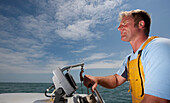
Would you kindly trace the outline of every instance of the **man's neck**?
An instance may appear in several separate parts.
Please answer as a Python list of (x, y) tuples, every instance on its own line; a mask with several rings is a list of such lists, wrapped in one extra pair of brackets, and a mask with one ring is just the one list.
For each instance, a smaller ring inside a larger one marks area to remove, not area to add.
[(141, 36), (137, 38), (134, 39), (136, 40), (130, 41), (130, 43), (131, 45), (134, 53), (139, 49), (142, 44), (146, 41), (148, 37), (146, 36)]

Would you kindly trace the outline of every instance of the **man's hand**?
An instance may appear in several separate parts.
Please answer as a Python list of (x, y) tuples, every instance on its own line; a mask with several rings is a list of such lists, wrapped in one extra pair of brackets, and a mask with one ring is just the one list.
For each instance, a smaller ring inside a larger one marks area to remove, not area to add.
[(97, 87), (98, 82), (97, 77), (92, 76), (88, 75), (85, 75), (84, 78), (84, 82), (83, 82), (86, 87), (88, 88), (92, 86), (92, 92), (94, 92), (94, 91)]

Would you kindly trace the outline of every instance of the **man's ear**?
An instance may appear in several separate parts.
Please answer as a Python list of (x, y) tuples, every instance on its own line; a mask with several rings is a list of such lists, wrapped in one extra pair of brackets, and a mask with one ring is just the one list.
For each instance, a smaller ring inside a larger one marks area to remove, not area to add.
[(139, 21), (138, 27), (140, 28), (138, 29), (141, 29), (145, 27), (145, 23), (144, 20), (140, 20), (142, 21)]

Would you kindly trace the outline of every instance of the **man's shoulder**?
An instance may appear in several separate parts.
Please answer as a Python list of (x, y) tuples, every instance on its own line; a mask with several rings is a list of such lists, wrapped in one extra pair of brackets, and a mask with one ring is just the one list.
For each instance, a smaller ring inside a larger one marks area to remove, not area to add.
[(169, 49), (170, 51), (170, 39), (166, 38), (158, 37), (160, 38), (156, 38), (149, 43), (148, 44), (145, 48), (146, 51), (151, 50), (151, 51), (154, 50), (162, 50), (167, 49), (165, 50)]
[(149, 43), (148, 44), (144, 49), (142, 52), (142, 58), (141, 56), (142, 60), (146, 58), (150, 59), (155, 57), (159, 56), (159, 58), (167, 58), (167, 55), (169, 55), (170, 49), (170, 39), (166, 38), (163, 38), (159, 37), (161, 38), (156, 38)]
[(160, 38), (156, 38), (150, 42), (152, 43), (153, 41), (153, 44), (165, 44), (170, 43), (170, 39), (168, 38), (158, 37)]

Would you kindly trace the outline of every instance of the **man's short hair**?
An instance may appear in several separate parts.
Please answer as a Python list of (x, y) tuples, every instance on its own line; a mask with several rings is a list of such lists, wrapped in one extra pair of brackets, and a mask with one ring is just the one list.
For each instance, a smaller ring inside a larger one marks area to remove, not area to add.
[(146, 11), (138, 9), (136, 10), (128, 11), (124, 11), (119, 14), (119, 20), (121, 21), (123, 17), (131, 16), (134, 20), (135, 24), (135, 25), (133, 26), (138, 27), (139, 21), (144, 20), (145, 24), (145, 33), (148, 37), (149, 35), (150, 30), (151, 18), (150, 16)]

